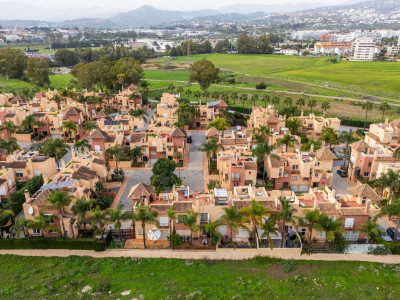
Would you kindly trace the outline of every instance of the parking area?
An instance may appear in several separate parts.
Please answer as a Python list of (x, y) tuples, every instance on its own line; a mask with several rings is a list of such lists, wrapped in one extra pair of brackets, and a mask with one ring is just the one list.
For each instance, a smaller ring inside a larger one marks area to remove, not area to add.
[(337, 194), (349, 194), (349, 192), (347, 189), (351, 187), (351, 186), (344, 178), (337, 174), (337, 167), (342, 166), (343, 164), (343, 160), (335, 160), (333, 163), (333, 184), (332, 184)]

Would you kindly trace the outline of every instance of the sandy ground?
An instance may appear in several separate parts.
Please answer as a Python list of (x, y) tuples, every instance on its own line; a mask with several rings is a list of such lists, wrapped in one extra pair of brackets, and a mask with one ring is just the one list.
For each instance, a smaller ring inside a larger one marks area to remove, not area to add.
[(0, 255), (9, 254), (26, 256), (65, 257), (72, 255), (85, 256), (89, 256), (97, 258), (106, 257), (121, 257), (164, 258), (193, 259), (226, 260), (237, 260), (248, 259), (258, 255), (267, 255), (272, 257), (276, 257), (284, 259), (311, 260), (338, 261), (364, 261), (395, 264), (400, 264), (400, 256), (393, 255), (381, 256), (376, 256), (364, 254), (323, 254), (301, 255), (298, 250), (292, 249), (284, 252), (280, 249), (272, 250), (253, 250), (255, 251), (240, 249), (229, 251), (182, 251), (160, 250), (108, 250), (104, 252), (99, 252), (84, 250), (64, 250), (57, 249), (53, 250), (0, 250)]

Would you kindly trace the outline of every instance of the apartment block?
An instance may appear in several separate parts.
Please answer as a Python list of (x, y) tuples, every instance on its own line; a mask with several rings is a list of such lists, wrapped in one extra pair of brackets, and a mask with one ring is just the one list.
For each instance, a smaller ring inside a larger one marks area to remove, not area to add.
[(375, 43), (374, 39), (370, 38), (360, 38), (355, 40), (352, 44), (352, 52), (353, 56), (352, 60), (355, 61), (371, 61), (374, 59), (375, 49)]
[(296, 117), (301, 123), (302, 128), (302, 132), (305, 133), (308, 139), (317, 139), (322, 138), (322, 131), (324, 127), (329, 127), (333, 129), (337, 133), (339, 133), (340, 127), (340, 119), (336, 118), (329, 118), (321, 116), (315, 116), (315, 114), (311, 113), (307, 116), (304, 116), (302, 112), (300, 117)]

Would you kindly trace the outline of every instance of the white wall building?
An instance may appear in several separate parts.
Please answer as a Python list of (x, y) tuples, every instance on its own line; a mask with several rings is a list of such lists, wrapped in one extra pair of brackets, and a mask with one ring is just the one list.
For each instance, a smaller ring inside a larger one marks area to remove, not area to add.
[(361, 38), (355, 40), (352, 45), (353, 61), (371, 61), (374, 59), (375, 47), (375, 41), (371, 38)]

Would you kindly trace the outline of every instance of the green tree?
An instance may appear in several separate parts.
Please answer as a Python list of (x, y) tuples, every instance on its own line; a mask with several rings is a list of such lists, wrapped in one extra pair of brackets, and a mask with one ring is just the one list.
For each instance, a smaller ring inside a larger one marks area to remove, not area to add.
[(122, 147), (118, 145), (114, 145), (106, 150), (105, 154), (107, 159), (114, 159), (116, 166), (116, 173), (119, 173), (118, 163), (119, 163), (123, 155), (123, 151), (124, 152)]
[(10, 137), (6, 140), (0, 140), (0, 148), (4, 149), (6, 150), (8, 154), (12, 154), (15, 151), (20, 149), (20, 147), (18, 143), (17, 142), (16, 138), (12, 137)]
[(42, 122), (41, 121), (37, 121), (33, 115), (27, 115), (24, 120), (23, 120), (21, 124), (22, 126), (25, 130), (29, 130), (30, 132), (34, 132), (34, 126), (43, 126)]
[(289, 97), (285, 98), (283, 102), (284, 102), (284, 103), (287, 107), (292, 105), (293, 101), (293, 99)]
[(378, 105), (378, 110), (382, 112), (382, 118), (381, 122), (383, 123), (384, 121), (385, 112), (391, 109), (391, 106), (386, 102), (381, 102), (379, 106)]
[(8, 134), (9, 138), (11, 135), (11, 133), (15, 133), (19, 128), (19, 126), (15, 125), (14, 122), (10, 121), (5, 121), (1, 127), (0, 126), (0, 131), (6, 130)]
[(144, 206), (137, 206), (139, 207), (135, 208), (136, 213), (134, 215), (134, 219), (133, 221), (141, 222), (142, 231), (143, 237), (144, 248), (146, 249), (146, 231), (145, 227), (146, 223), (149, 224), (155, 224), (157, 227), (159, 223), (156, 218), (158, 215), (157, 211), (153, 210), (152, 211), (150, 207)]
[(167, 91), (172, 94), (173, 92), (174, 94), (175, 88), (176, 88), (174, 84), (170, 83), (167, 88)]
[(235, 105), (237, 98), (238, 100), (239, 96), (237, 92), (235, 91), (231, 93), (231, 97)]
[(295, 217), (293, 216), (296, 211), (297, 213), (297, 209), (292, 206), (291, 205), (289, 201), (286, 197), (281, 197), (279, 198), (281, 205), (281, 211), (279, 215), (279, 218), (283, 221), (282, 230), (282, 235), (281, 246), (282, 248), (285, 243), (286, 237), (286, 224), (289, 222), (293, 224), (297, 223), (296, 222)]
[(296, 142), (296, 141), (295, 137), (289, 134), (284, 134), (283, 137), (277, 140), (277, 145), (280, 146), (285, 145), (286, 147), (286, 151), (287, 151), (289, 147), (293, 147), (294, 146), (294, 142)]
[(27, 229), (32, 229), (43, 230), (44, 232), (44, 236), (47, 237), (47, 234), (50, 230), (59, 232), (58, 228), (50, 222), (58, 218), (55, 216), (45, 216), (43, 212), (39, 212), (39, 216), (35, 216), (33, 220), (31, 220), (27, 221)]
[(305, 106), (306, 103), (304, 98), (300, 97), (302, 98), (297, 99), (296, 103), (296, 107), (297, 105), (301, 111), (302, 109), (302, 107)]
[(121, 248), (123, 248), (123, 244), (121, 230), (122, 222), (125, 221), (129, 220), (133, 218), (133, 214), (132, 211), (123, 211), (123, 204), (119, 204), (116, 209), (109, 208), (105, 211), (108, 216), (108, 221), (114, 224), (114, 227), (119, 236), (120, 240)]
[(70, 148), (65, 142), (64, 140), (50, 138), (48, 139), (42, 143), (42, 153), (51, 156), (49, 157), (54, 157), (56, 161), (58, 170), (60, 169), (59, 164), (59, 159), (64, 155), (65, 155)]
[(374, 187), (382, 194), (385, 189), (389, 189), (389, 191), (388, 196), (395, 195), (399, 196), (400, 192), (400, 171), (396, 171), (396, 172), (391, 169), (389, 169), (387, 173), (384, 174), (380, 177), (373, 183), (373, 187)]
[(319, 223), (320, 214), (319, 210), (315, 209), (317, 210), (307, 210), (304, 217), (303, 218), (299, 218), (299, 225), (302, 226), (307, 227), (309, 232), (309, 236), (308, 243), (311, 243), (313, 228), (317, 229), (317, 231), (321, 231), (321, 227)]
[[(397, 197), (392, 195), (389, 199), (389, 200), (386, 204), (382, 206), (379, 216), (386, 216), (390, 218), (395, 217), (399, 218), (400, 216), (400, 199)], [(396, 234), (399, 231), (400, 223), (400, 222), (397, 222), (395, 230)], [(396, 242), (397, 240), (398, 234), (394, 235), (393, 241)]]
[(271, 98), (268, 94), (264, 94), (266, 95), (263, 95), (262, 100), (264, 103), (265, 108), (267, 108), (268, 103), (271, 102)]
[(233, 206), (231, 207), (225, 207), (223, 208), (224, 212), (220, 219), (221, 220), (221, 224), (227, 225), (228, 228), (229, 226), (230, 234), (230, 243), (232, 243), (233, 235), (233, 231), (237, 232), (240, 228), (247, 229), (247, 227), (243, 224), (242, 219), (242, 213), (234, 207)]
[(328, 102), (322, 102), (321, 104), (321, 108), (323, 111), (325, 115), (326, 113), (326, 112), (329, 108), (330, 110), (330, 103)]
[(317, 106), (317, 100), (315, 99), (309, 99), (307, 104), (311, 111), (312, 112), (313, 112), (313, 108)]
[(325, 214), (321, 214), (318, 222), (321, 227), (321, 231), (325, 231), (326, 233), (326, 240), (334, 243), (336, 238), (338, 237), (338, 234), (340, 234), (344, 231), (343, 226), (343, 219), (341, 218), (337, 218), (335, 219)]
[(48, 59), (42, 58), (35, 58), (31, 57), (33, 58), (28, 58), (27, 63), (26, 76), (32, 79), (33, 82), (37, 85), (41, 87), (44, 87), (49, 85), (50, 84), (49, 75), (49, 70), (50, 64)]
[(368, 117), (368, 111), (372, 111), (374, 107), (373, 103), (369, 101), (367, 101), (362, 103), (362, 109), (365, 110), (365, 119), (364, 126), (363, 130), (365, 131)]
[(270, 209), (262, 205), (262, 203), (253, 199), (250, 206), (248, 207), (243, 207), (240, 212), (244, 215), (242, 219), (242, 222), (251, 222), (252, 229), (251, 231), (253, 242), (256, 242), (258, 238), (258, 234), (256, 230), (257, 225), (261, 225), (262, 223), (262, 218), (265, 216), (269, 216), (270, 214)]
[(214, 161), (216, 159), (218, 150), (222, 150), (225, 148), (219, 143), (219, 139), (215, 137), (211, 137), (210, 140), (202, 144), (202, 146), (199, 150), (202, 152), (205, 152), (211, 163), (211, 156)]
[[(175, 206), (171, 206), (171, 208), (166, 210), (167, 216), (168, 216), (169, 224), (169, 235), (171, 236), (174, 230), (172, 226), (175, 221), (176, 217), (176, 208)], [(172, 250), (174, 246), (173, 241), (173, 240), (170, 240), (170, 246)]]
[(259, 102), (259, 95), (257, 94), (252, 94), (251, 96), (251, 100), (253, 103), (255, 107), (257, 103), (258, 100)]
[(192, 246), (193, 239), (192, 237), (194, 232), (198, 231), (200, 227), (199, 226), (197, 223), (197, 219), (199, 214), (198, 212), (193, 212), (189, 210), (187, 212), (187, 217), (183, 222), (185, 226), (189, 227), (190, 231), (190, 243)]
[(172, 189), (173, 184), (178, 186), (181, 185), (181, 180), (174, 172), (176, 166), (175, 162), (166, 158), (159, 158), (154, 165), (152, 171), (153, 175), (151, 176), (150, 181), (151, 185), (155, 186), (157, 193), (166, 190)]
[(262, 233), (261, 238), (267, 238), (269, 245), (270, 249), (273, 250), (273, 241), (271, 237), (272, 234), (276, 234), (280, 231), (279, 230), (276, 226), (277, 226), (278, 216), (275, 214), (271, 214), (271, 216), (263, 223), (261, 227), (264, 232)]
[(86, 138), (75, 142), (74, 145), (75, 150), (79, 153), (79, 152), (84, 153), (86, 149), (90, 149), (91, 147), (91, 146), (88, 140)]
[(226, 130), (229, 126), (226, 121), (226, 120), (222, 118), (218, 118), (213, 121), (210, 122), (207, 128), (208, 129), (215, 127), (217, 130), (222, 131)]
[[(252, 150), (253, 155), (257, 157), (257, 159), (258, 169), (260, 170), (265, 159), (265, 156), (270, 154), (273, 148), (270, 146), (268, 141), (264, 141), (262, 142), (257, 144), (256, 148)], [(265, 170), (266, 169), (262, 168), (263, 172), (263, 181), (265, 178)]]
[(366, 222), (361, 225), (361, 227), (360, 231), (365, 232), (367, 236), (367, 244), (369, 244), (372, 238), (372, 240), (375, 240), (378, 236), (379, 238), (379, 226), (375, 220), (367, 220)]
[(68, 137), (71, 138), (72, 136), (72, 132), (73, 130), (76, 134), (77, 132), (77, 124), (74, 122), (70, 120), (65, 120), (63, 124), (63, 128), (68, 132)]
[(20, 238), (21, 234), (21, 231), (23, 234), (23, 238), (27, 238), (25, 237), (29, 234), (28, 233), (27, 229), (28, 221), (22, 217), (20, 217), (15, 219), (15, 223), (14, 225), (10, 227), (9, 231), (14, 233), (15, 238)]
[(71, 211), (77, 216), (77, 221), (79, 225), (80, 225), (84, 224), (84, 228), (85, 234), (86, 236), (86, 218), (85, 218), (87, 211), (88, 213), (91, 209), (93, 204), (93, 202), (89, 200), (89, 201), (84, 197), (83, 197), (76, 200), (75, 204), (71, 207)]
[(342, 134), (341, 134), (339, 138), (341, 142), (345, 143), (345, 148), (347, 153), (349, 150), (349, 144), (350, 144), (356, 141), (357, 139), (354, 137), (353, 132), (352, 132), (348, 131), (350, 132), (345, 132)]
[(189, 82), (198, 82), (202, 90), (204, 91), (208, 90), (211, 84), (219, 80), (219, 74), (220, 70), (214, 66), (212, 62), (204, 58), (203, 59), (192, 64), (189, 69)]
[(24, 75), (26, 69), (27, 61), (27, 57), (25, 53), (18, 49), (6, 48), (4, 49), (0, 49), (0, 74), (4, 76), (7, 82), (9, 77), (17, 79), (21, 79)]
[(324, 126), (321, 132), (322, 136), (323, 141), (324, 139), (325, 145), (327, 145), (330, 147), (335, 143), (338, 141), (338, 136), (337, 134), (332, 127)]
[(274, 96), (271, 101), (274, 105), (275, 109), (279, 104), (280, 102), (280, 98), (278, 96)]
[(101, 210), (99, 205), (98, 204), (94, 210), (93, 210), (91, 219), (91, 225), (96, 231), (100, 231), (102, 241), (103, 239), (104, 241), (104, 227), (107, 225), (108, 219), (106, 212), (105, 212)]
[(292, 117), (286, 121), (286, 126), (289, 130), (292, 135), (293, 135), (297, 134), (299, 129), (301, 126), (300, 120), (299, 120), (296, 118)]
[(65, 206), (68, 206), (74, 198), (75, 197), (71, 195), (70, 196), (68, 192), (64, 191), (53, 190), (49, 196), (46, 201), (53, 207), (57, 210), (60, 216), (60, 220), (62, 231), (62, 235), (65, 239), (66, 235), (63, 219), (63, 214), (65, 211)]
[(222, 234), (217, 230), (219, 226), (221, 226), (222, 223), (221, 220), (215, 220), (217, 221), (212, 221), (207, 224), (203, 227), (210, 236), (211, 240), (211, 244), (215, 246), (216, 245), (217, 245), (222, 236)]
[(192, 94), (192, 90), (190, 89), (186, 89), (185, 92), (186, 97), (187, 95), (187, 100), (190, 101), (190, 95)]
[(311, 139), (306, 142), (308, 143), (303, 144), (301, 148), (301, 151), (310, 151), (312, 144), (314, 147), (314, 151), (320, 149), (322, 145), (322, 144), (321, 140), (317, 139)]

